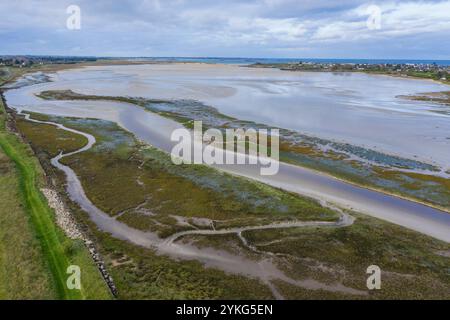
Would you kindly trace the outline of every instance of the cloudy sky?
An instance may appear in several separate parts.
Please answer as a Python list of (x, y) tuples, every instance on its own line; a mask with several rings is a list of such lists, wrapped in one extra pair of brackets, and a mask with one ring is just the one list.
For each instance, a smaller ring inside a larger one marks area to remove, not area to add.
[[(0, 54), (100, 55), (105, 56), (196, 56), (251, 57), (336, 58), (400, 58), (423, 59), (450, 59), (450, 1), (370, 1), (344, 0), (335, 1), (313, 0), (238, 0), (217, 1), (209, 0), (68, 0), (16, 0), (12, 1), (0, 0)], [(81, 28), (77, 30), (68, 30), (67, 19), (73, 17), (66, 9), (71, 5), (79, 6), (81, 13)]]

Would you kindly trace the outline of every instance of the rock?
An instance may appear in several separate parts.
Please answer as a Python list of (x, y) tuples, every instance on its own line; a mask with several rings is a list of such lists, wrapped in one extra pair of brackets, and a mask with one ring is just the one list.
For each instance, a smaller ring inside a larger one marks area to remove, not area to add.
[(97, 267), (114, 296), (117, 296), (117, 291), (112, 278), (107, 271), (104, 263), (97, 251), (92, 241), (88, 239), (81, 229), (72, 215), (66, 208), (64, 204), (55, 190), (45, 188), (40, 190), (48, 201), (49, 207), (53, 209), (55, 213), (57, 225), (62, 229), (69, 238), (74, 240), (78, 239), (83, 240), (92, 258), (97, 265)]

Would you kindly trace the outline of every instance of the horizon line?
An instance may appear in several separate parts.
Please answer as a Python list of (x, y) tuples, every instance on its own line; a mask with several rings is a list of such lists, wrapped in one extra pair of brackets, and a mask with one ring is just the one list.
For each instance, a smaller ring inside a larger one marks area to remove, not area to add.
[(450, 61), (450, 57), (447, 59), (419, 58), (336, 58), (331, 57), (327, 58), (297, 57), (256, 57), (234, 56), (132, 56), (110, 55), (72, 55), (50, 54), (0, 54), (0, 57), (11, 57), (15, 56), (34, 57), (66, 57), (89, 58), (99, 58), (118, 59), (122, 58), (137, 59), (141, 58), (150, 59), (170, 58), (181, 59), (250, 59), (257, 60), (255, 59), (268, 60), (273, 59), (296, 60), (387, 60), (398, 61), (405, 60), (428, 61)]

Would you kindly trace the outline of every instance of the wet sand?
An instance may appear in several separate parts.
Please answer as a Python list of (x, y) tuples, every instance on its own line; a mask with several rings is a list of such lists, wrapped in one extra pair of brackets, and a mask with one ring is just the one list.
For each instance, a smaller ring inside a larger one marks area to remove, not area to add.
[(118, 96), (133, 96), (160, 99), (194, 99), (217, 108), (223, 113), (237, 118), (293, 130), (313, 136), (351, 144), (436, 165), (450, 171), (450, 116), (435, 111), (446, 107), (428, 102), (412, 101), (398, 97), (426, 92), (449, 91), (450, 87), (430, 81), (406, 79), (359, 73), (346, 73), (292, 72), (273, 69), (240, 67), (231, 65), (184, 63), (166, 64), (115, 66), (99, 66), (58, 72), (53, 76), (54, 82), (11, 91), (6, 96), (8, 103), (18, 105), (42, 103), (33, 98), (31, 93), (46, 90), (67, 89), (86, 94)]
[(194, 99), (215, 107), (222, 113), (244, 120), (254, 121), (297, 131), (310, 135), (374, 149), (388, 153), (439, 165), (446, 170), (450, 169), (450, 140), (448, 139), (450, 130), (450, 116), (433, 112), (445, 108), (441, 105), (398, 98), (403, 95), (450, 90), (449, 86), (424, 80), (416, 80), (358, 73), (322, 73), (292, 72), (273, 69), (259, 69), (227, 65), (187, 64), (162, 64), (160, 65), (90, 67), (81, 72), (70, 71), (58, 73), (57, 84), (86, 94), (136, 96), (163, 99)]
[[(281, 163), (279, 174), (272, 176), (261, 176), (259, 166), (249, 165), (219, 166), (221, 170), (258, 180), (271, 185), (319, 199), (391, 222), (445, 241), (450, 243), (450, 214), (417, 203), (359, 187), (343, 182), (323, 174), (303, 168)], [(28, 110), (41, 113), (63, 116), (86, 117), (98, 118), (115, 122), (128, 131), (134, 133), (136, 137), (165, 151), (171, 151), (173, 144), (169, 138), (174, 128), (181, 128), (180, 124), (152, 113), (130, 104), (101, 101), (90, 102), (84, 101), (43, 101), (33, 95), (37, 92), (53, 89), (72, 89), (79, 92), (89, 94), (121, 95), (122, 91), (130, 90), (128, 95), (138, 95), (135, 90), (143, 90), (132, 83), (128, 74), (115, 74), (113, 78), (120, 83), (125, 80), (125, 85), (116, 92), (111, 93), (110, 73), (107, 77), (103, 69), (96, 70), (98, 84), (91, 87), (93, 70), (87, 70), (69, 73), (61, 77), (68, 77), (67, 83), (63, 81), (35, 85), (7, 92), (6, 96), (9, 106), (19, 110)], [(201, 67), (203, 73), (217, 74), (216, 66)], [(229, 67), (222, 67), (231, 75), (235, 71)], [(142, 70), (135, 66), (136, 72), (149, 73), (147, 69)], [(197, 71), (199, 66), (187, 65), (186, 68), (192, 68)], [(170, 66), (151, 66), (166, 70)], [(162, 83), (158, 88), (165, 85), (171, 88), (172, 84)], [(421, 144), (419, 148), (416, 141), (415, 149), (421, 149), (425, 145)], [(263, 70), (265, 75), (269, 75), (272, 71)], [(81, 79), (76, 81), (70, 78), (77, 77)], [(183, 74), (184, 70), (177, 69), (179, 73)], [(128, 67), (124, 71), (130, 72)], [(153, 91), (146, 95), (152, 95)]]

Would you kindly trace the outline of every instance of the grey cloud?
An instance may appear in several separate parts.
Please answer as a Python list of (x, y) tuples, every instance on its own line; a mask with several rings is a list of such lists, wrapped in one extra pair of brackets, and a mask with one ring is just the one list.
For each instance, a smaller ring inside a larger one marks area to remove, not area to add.
[[(383, 46), (386, 57), (399, 58), (406, 53), (394, 44), (400, 42), (410, 47), (409, 57), (428, 58), (450, 55), (450, 44), (448, 38), (443, 36), (450, 31), (450, 1), (368, 1), (346, 0), (341, 1), (305, 0), (233, 0), (229, 1), (185, 0), (130, 0), (116, 1), (96, 0), (28, 1), (0, 2), (0, 34), (4, 40), (0, 49), (0, 54), (51, 54), (128, 55), (133, 56), (156, 55), (185, 56), (189, 55), (204, 56), (212, 55), (229, 56), (283, 56), (374, 57), (380, 54), (379, 45)], [(378, 4), (383, 10), (382, 30), (368, 31), (365, 22), (364, 4)], [(82, 12), (82, 30), (70, 31), (65, 28), (66, 15), (65, 8), (71, 4), (79, 5)], [(417, 46), (418, 40), (440, 47), (439, 53), (431, 47), (427, 52)]]

